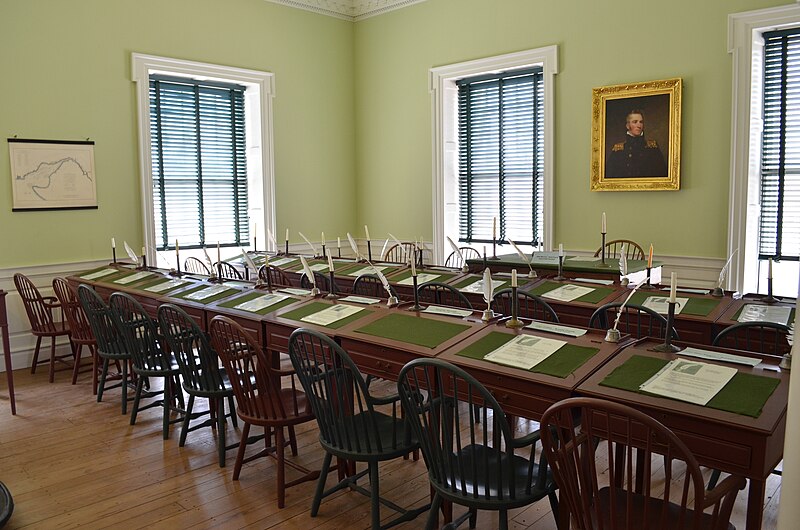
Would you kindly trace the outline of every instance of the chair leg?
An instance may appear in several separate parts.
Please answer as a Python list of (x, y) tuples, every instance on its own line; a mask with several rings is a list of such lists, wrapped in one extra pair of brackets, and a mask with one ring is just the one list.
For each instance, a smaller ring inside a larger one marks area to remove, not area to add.
[(143, 383), (143, 378), (140, 377), (137, 381), (133, 405), (131, 413), (130, 425), (135, 425), (139, 409), (140, 402)]
[[(228, 397), (229, 410), (233, 428), (238, 430), (238, 421), (236, 413), (235, 403), (233, 395)], [(222, 410), (224, 411), (224, 407)]]
[(220, 397), (217, 401), (217, 429), (218, 443), (219, 467), (225, 467), (225, 450), (226, 452), (225, 437), (226, 426), (225, 419), (225, 399)]
[(185, 405), (184, 398), (179, 376), (175, 375), (174, 377), (169, 378), (170, 382), (174, 389), (174, 393), (177, 397), (178, 404), (181, 409), (185, 409)]
[(172, 407), (172, 384), (170, 376), (164, 376), (163, 399), (162, 405), (163, 411), (163, 422), (162, 429), (163, 439), (165, 440), (169, 439), (170, 423), (170, 414)]
[(73, 366), (72, 386), (77, 383), (77, 378), (80, 366), (83, 344), (79, 344), (76, 351), (75, 356), (75, 360)]
[(288, 426), (289, 439), (291, 450), (293, 456), (298, 456), (298, 448), (297, 443), (294, 426)]
[(380, 530), (380, 492), (379, 487), (378, 464), (375, 460), (368, 463), (369, 467), (371, 497), (371, 514), (372, 530)]
[(31, 369), (31, 374), (35, 374), (36, 369), (38, 364), (38, 359), (40, 351), (40, 348), (42, 337), (37, 335), (37, 339)]
[(425, 527), (426, 530), (434, 530), (436, 523), (438, 519), (438, 514), (442, 501), (441, 497), (437, 491), (434, 496), (428, 516)]
[(240, 473), (243, 462), (245, 451), (247, 444), (247, 439), (249, 435), (250, 427), (249, 423), (245, 422), (244, 424), (238, 449), (232, 478), (234, 481), (239, 480)]
[(109, 359), (104, 357), (103, 362), (103, 366), (97, 391), (97, 403), (102, 402), (102, 399), (106, 381), (109, 363)]
[(54, 335), (51, 339), (51, 344), (49, 366), (49, 382), (52, 383), (54, 382), (55, 366), (56, 342), (56, 338)]
[(179, 447), (183, 447), (185, 443), (188, 432), (190, 421), (191, 416), (195, 398), (195, 396), (190, 394), (182, 425), (182, 428), (179, 440)]
[(499, 529), (502, 530), (508, 530), (508, 514), (507, 510), (501, 509), (499, 512)]
[(98, 374), (99, 356), (96, 347), (89, 345), (90, 353), (92, 356), (92, 381), (93, 395), (97, 395), (98, 389)]
[(127, 372), (128, 368), (128, 364), (126, 360), (122, 364), (122, 370), (121, 389), (122, 393), (121, 400), (121, 407), (123, 415), (127, 413), (127, 395), (128, 385), (127, 387), (128, 379), (128, 374)]
[(310, 513), (311, 517), (316, 517), (318, 513), (324, 490), (325, 483), (329, 472), (332, 459), (332, 454), (326, 452), (317, 485), (314, 498), (312, 504)]
[(275, 428), (276, 438), (277, 474), (278, 500), (278, 508), (281, 509), (285, 507), (285, 491), (286, 487), (285, 480), (285, 444), (283, 427), (279, 427)]
[(711, 475), (708, 483), (707, 490), (713, 490), (716, 485), (719, 479), (721, 474), (720, 470), (714, 469)]

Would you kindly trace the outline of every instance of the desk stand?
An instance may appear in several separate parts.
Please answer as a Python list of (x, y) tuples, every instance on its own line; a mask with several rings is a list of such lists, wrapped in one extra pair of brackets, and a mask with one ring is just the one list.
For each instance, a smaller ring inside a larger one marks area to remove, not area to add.
[(553, 278), (554, 280), (561, 281), (566, 279), (563, 275), (563, 266), (564, 256), (559, 256), (558, 259), (559, 259), (558, 266), (558, 272), (557, 276)]
[(505, 323), (506, 327), (513, 328), (520, 328), (524, 326), (524, 323), (518, 319), (519, 304), (518, 293), (517, 294), (518, 288), (517, 286), (512, 286), (512, 303), (511, 307), (512, 311), (512, 318)]
[(16, 410), (13, 377), (13, 371), (11, 359), (11, 353), (8, 326), (7, 312), (5, 298), (7, 293), (0, 289), (0, 334), (2, 334), (2, 343), (8, 389), (10, 398), (10, 403), (12, 415), (16, 415)]
[(610, 267), (610, 265), (606, 263), (606, 234), (605, 232), (601, 232), (601, 266), (604, 267)]
[(653, 348), (654, 351), (661, 352), (676, 353), (681, 349), (671, 343), (672, 337), (672, 331), (674, 323), (676, 302), (668, 302), (668, 311), (665, 335), (665, 343)]
[(647, 267), (646, 270), (646, 283), (640, 287), (640, 289), (645, 290), (654, 290), (657, 288), (651, 284), (651, 267)]

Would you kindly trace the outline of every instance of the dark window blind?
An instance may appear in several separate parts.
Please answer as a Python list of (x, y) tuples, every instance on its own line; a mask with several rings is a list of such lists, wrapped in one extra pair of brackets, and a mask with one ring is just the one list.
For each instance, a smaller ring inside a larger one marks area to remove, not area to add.
[(761, 202), (761, 214), (759, 228), (759, 259), (797, 260), (800, 253), (800, 28), (765, 33), (764, 69), (764, 95), (760, 198)]
[(244, 86), (153, 75), (150, 79), (150, 115), (154, 218), (158, 250), (173, 249), (177, 238), (182, 248), (198, 248), (219, 243), (223, 246), (246, 245), (249, 239), (245, 129)]
[(459, 184), (459, 240), (468, 243), (488, 243), (492, 241), (493, 218), (498, 218), (497, 235), (498, 240), (512, 239), (515, 243), (536, 245), (541, 241), (543, 213), (544, 131), (544, 93), (542, 69), (538, 67), (458, 80)]

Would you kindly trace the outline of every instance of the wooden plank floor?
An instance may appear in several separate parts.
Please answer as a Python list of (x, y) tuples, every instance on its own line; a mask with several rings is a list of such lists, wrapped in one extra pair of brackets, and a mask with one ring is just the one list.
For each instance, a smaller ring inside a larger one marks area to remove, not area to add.
[[(277, 509), (274, 462), (266, 458), (244, 465), (239, 482), (231, 479), (235, 451), (228, 451), (228, 467), (218, 467), (214, 432), (208, 428), (189, 433), (185, 448), (178, 448), (179, 427), (173, 426), (170, 440), (161, 440), (160, 408), (140, 413), (136, 426), (129, 426), (129, 416), (120, 414), (119, 389), (108, 392), (102, 403), (95, 402), (87, 374), (73, 387), (68, 372), (57, 373), (55, 384), (48, 384), (45, 368), (34, 376), (26, 370), (15, 371), (18, 416), (11, 416), (4, 376), (0, 388), (0, 480), (11, 489), (16, 508), (7, 528), (233, 528), (349, 530), (369, 527), (369, 499), (354, 492), (342, 492), (324, 500), (317, 518), (311, 518), (308, 513), (315, 483), (309, 482), (287, 489), (286, 508)], [(403, 506), (420, 506), (428, 500), (429, 489), (424, 462), (396, 460), (381, 465), (381, 494)], [(510, 527), (515, 529), (544, 530), (556, 527), (547, 500), (510, 512)], [(299, 463), (312, 469), (319, 468), (323, 457), (314, 423), (298, 428)], [(776, 529), (781, 478), (773, 475), (768, 482), (763, 529)], [(733, 520), (737, 528), (743, 529), (746, 490), (740, 492)], [(496, 514), (481, 512), (477, 528), (493, 529), (498, 527)], [(424, 516), (396, 528), (411, 529), (424, 527)], [(535, 423), (519, 420), (518, 433), (535, 427)], [(240, 434), (229, 425), (226, 435), (229, 441), (236, 441)], [(392, 513), (386, 508), (381, 513), (388, 519)], [(288, 467), (288, 479), (297, 475)]]

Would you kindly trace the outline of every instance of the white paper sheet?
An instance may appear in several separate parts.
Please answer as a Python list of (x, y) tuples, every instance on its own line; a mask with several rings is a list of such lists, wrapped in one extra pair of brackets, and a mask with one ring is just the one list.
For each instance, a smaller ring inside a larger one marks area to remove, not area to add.
[(237, 309), (250, 312), (257, 312), (278, 303), (290, 297), (283, 295), (271, 294), (267, 294), (247, 301), (234, 306), (234, 309)]
[(591, 262), (597, 262), (602, 260), (602, 257), (580, 256), (574, 256), (566, 259), (568, 261)]
[(538, 263), (545, 264), (558, 264), (559, 262), (558, 252), (538, 252), (533, 255), (532, 262), (534, 264)]
[(640, 390), (650, 393), (704, 406), (732, 379), (737, 372), (735, 368), (681, 359), (676, 359), (669, 362), (665, 367), (649, 380), (640, 386)]
[(126, 285), (148, 277), (152, 276), (152, 273), (142, 271), (120, 279), (114, 281), (113, 283), (122, 285)]
[(588, 330), (567, 326), (535, 321), (534, 321), (524, 327), (531, 329), (549, 332), (562, 335), (574, 337), (579, 337), (586, 334)]
[(108, 268), (86, 275), (80, 277), (87, 280), (92, 280), (110, 275), (116, 273), (120, 272), (118, 269)]
[(589, 287), (567, 284), (542, 294), (541, 297), (561, 301), (572, 301), (594, 291), (595, 289)]
[(772, 322), (787, 325), (791, 312), (791, 307), (787, 306), (771, 306), (755, 304), (745, 304), (742, 309), (737, 320), (740, 322)]
[(593, 278), (574, 278), (574, 281), (579, 282), (596, 284), (608, 286), (613, 284), (614, 282), (613, 280), (609, 280)]
[[(646, 298), (642, 305), (661, 314), (668, 314), (668, 304), (669, 296), (651, 296)], [(689, 300), (689, 298), (683, 297), (676, 297), (675, 315), (680, 314), (685, 307)]]
[[(441, 275), (426, 273), (418, 273), (417, 278), (417, 284), (421, 285), (425, 283), (435, 281), (441, 277)], [(413, 286), (413, 277), (409, 276), (409, 277), (397, 282), (398, 286), (399, 285)]]
[(292, 288), (281, 288), (278, 292), (292, 295), (303, 296), (311, 295), (311, 291), (306, 289)]
[(161, 293), (181, 286), (191, 282), (177, 279), (173, 279), (144, 289), (149, 292), (157, 293)]
[(678, 353), (678, 355), (726, 362), (751, 366), (759, 365), (762, 360), (755, 358), (711, 351), (692, 347), (688, 347)]
[(501, 364), (529, 370), (544, 360), (567, 343), (559, 340), (545, 338), (529, 335), (519, 335), (513, 339), (485, 356), (484, 359)]
[(279, 267), (297, 260), (299, 258), (295, 258), (287, 257), (286, 258), (282, 258), (270, 261), (270, 265), (272, 266)]
[[(676, 288), (676, 292), (694, 294), (698, 294), (705, 295), (709, 294), (709, 289), (681, 288)], [(669, 291), (671, 287), (663, 287), (660, 291)]]
[(378, 299), (358, 296), (351, 295), (339, 299), (339, 301), (346, 302), (350, 302), (368, 305), (379, 303), (382, 300)]
[(436, 306), (432, 305), (427, 307), (420, 312), (450, 316), (453, 316), (463, 318), (472, 314), (472, 311), (468, 310), (441, 306)]
[(301, 321), (319, 325), (326, 326), (365, 310), (358, 307), (342, 304), (337, 304), (313, 314), (304, 317), (300, 319)]
[(383, 266), (376, 266), (374, 267), (363, 267), (349, 273), (348, 272), (348, 276), (356, 277), (360, 276), (364, 274), (374, 274), (376, 269), (382, 272), (389, 267)]
[[(468, 285), (458, 289), (463, 293), (473, 293), (482, 295), (484, 291), (483, 279), (481, 278)], [(506, 282), (503, 280), (496, 280), (492, 280), (493, 291), (495, 291)]]
[(201, 301), (212, 297), (228, 290), (229, 288), (223, 285), (213, 286), (204, 288), (189, 294), (183, 297), (188, 300)]

